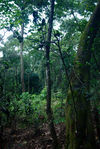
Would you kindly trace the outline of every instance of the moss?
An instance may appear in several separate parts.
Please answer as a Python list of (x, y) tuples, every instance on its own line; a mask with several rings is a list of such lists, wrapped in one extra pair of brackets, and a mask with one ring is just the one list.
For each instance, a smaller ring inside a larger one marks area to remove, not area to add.
[[(76, 91), (74, 92), (75, 102), (77, 102), (77, 116), (75, 115), (75, 111), (73, 105), (71, 92), (69, 91), (68, 97), (66, 103), (67, 107), (66, 105), (66, 147), (64, 148), (69, 149), (81, 149), (81, 145), (82, 147), (83, 145), (84, 149), (90, 149), (85, 147), (87, 146), (89, 147), (91, 143), (91, 149), (94, 149), (95, 147), (95, 143), (94, 132), (91, 120), (91, 113), (89, 109), (90, 109), (90, 105), (89, 102), (86, 101), (83, 94), (80, 94), (79, 91)], [(69, 104), (69, 99), (71, 102), (71, 104)]]
[[(90, 104), (88, 100), (87, 102), (86, 94), (88, 93), (89, 89), (90, 66), (89, 64), (91, 60), (91, 53), (92, 45), (96, 36), (97, 33), (100, 28), (100, 16), (99, 18), (100, 10), (100, 0), (98, 4), (98, 5), (85, 29), (85, 30), (82, 35), (79, 46), (77, 57), (78, 65), (77, 63), (75, 67), (76, 71), (79, 75), (79, 80), (76, 78), (73, 80), (72, 85), (73, 90), (74, 102), (73, 102), (73, 100), (70, 89), (69, 90), (67, 99), (66, 104), (66, 149), (82, 149), (80, 148), (87, 149), (94, 149), (95, 147), (95, 143), (94, 132), (91, 120)], [(85, 87), (83, 90), (83, 84), (79, 82), (80, 79), (85, 85)], [(77, 109), (77, 113), (76, 114), (75, 108)], [(74, 103), (75, 102), (75, 105), (74, 107)]]
[[(76, 136), (77, 131), (77, 127), (79, 127), (75, 125), (77, 125), (76, 119), (76, 115), (74, 110), (75, 110), (73, 105), (71, 104), (70, 105), (68, 104), (66, 111), (66, 148), (70, 149), (74, 149), (78, 147), (79, 143), (81, 140), (81, 139)], [(84, 129), (83, 117), (84, 119), (86, 116), (82, 109), (80, 107), (77, 112), (78, 112), (77, 118), (77, 120), (78, 118), (80, 123), (78, 125), (80, 126), (79, 130), (81, 127), (81, 130)], [(79, 94), (77, 94), (76, 90), (74, 94), (74, 95), (77, 100), (77, 96), (79, 99), (80, 102), (81, 98), (80, 100), (81, 97), (78, 97)], [(70, 99), (71, 101), (71, 103), (73, 103), (72, 99), (71, 98), (71, 94), (69, 91), (68, 100)]]

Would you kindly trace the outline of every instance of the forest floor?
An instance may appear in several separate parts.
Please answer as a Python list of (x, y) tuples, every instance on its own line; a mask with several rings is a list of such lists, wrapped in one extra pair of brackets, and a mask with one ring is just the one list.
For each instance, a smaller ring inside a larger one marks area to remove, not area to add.
[[(33, 128), (17, 129), (17, 130), (12, 132), (12, 130), (7, 128), (6, 130), (5, 128), (4, 137), (4, 145), (3, 149), (53, 149), (52, 144), (53, 146), (53, 141), (50, 135), (50, 130), (49, 132), (48, 126), (47, 124), (43, 124), (38, 130), (36, 130)], [(62, 146), (62, 149), (64, 149), (65, 137), (65, 127), (64, 123), (60, 123), (60, 124), (55, 125), (56, 130), (60, 145)]]

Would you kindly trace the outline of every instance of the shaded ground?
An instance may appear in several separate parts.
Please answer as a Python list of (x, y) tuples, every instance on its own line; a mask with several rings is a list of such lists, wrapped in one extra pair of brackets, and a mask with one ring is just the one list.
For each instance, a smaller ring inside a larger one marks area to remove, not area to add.
[[(3, 149), (52, 149), (52, 144), (53, 142), (49, 132), (47, 124), (43, 124), (43, 125), (40, 129), (36, 130), (34, 128), (28, 129), (19, 129), (13, 132), (9, 129), (5, 130), (5, 132), (3, 138), (4, 142), (4, 146)], [(60, 143), (62, 147), (62, 149), (64, 149), (65, 135), (65, 127), (63, 123), (61, 123), (55, 126), (58, 138)]]

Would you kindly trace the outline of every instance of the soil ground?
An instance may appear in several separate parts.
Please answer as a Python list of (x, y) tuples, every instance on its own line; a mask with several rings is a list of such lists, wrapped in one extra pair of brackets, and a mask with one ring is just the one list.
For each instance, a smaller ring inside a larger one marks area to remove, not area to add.
[[(48, 126), (47, 124), (43, 124), (38, 130), (35, 130), (33, 127), (29, 128), (22, 129), (18, 129), (15, 131), (13, 131), (9, 128), (5, 129), (3, 136), (3, 149), (53, 149), (52, 144), (53, 146), (53, 141), (50, 135), (50, 130), (49, 132)], [(64, 149), (65, 139), (65, 127), (64, 123), (60, 123), (60, 124), (55, 125), (56, 130), (60, 145), (62, 146), (62, 149)]]

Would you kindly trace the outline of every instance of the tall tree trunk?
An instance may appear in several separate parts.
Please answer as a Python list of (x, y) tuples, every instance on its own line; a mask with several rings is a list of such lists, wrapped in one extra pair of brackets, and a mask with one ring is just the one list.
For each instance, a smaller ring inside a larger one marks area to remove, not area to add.
[(20, 57), (21, 71), (21, 80), (22, 92), (25, 92), (25, 88), (24, 77), (24, 67), (23, 54), (23, 46), (24, 42), (23, 42), (24, 28), (24, 23), (22, 23), (21, 28), (21, 36), (22, 40), (20, 44)]
[(49, 125), (52, 138), (53, 138), (54, 144), (53, 148), (56, 149), (56, 148), (58, 149), (58, 144), (57, 137), (53, 121), (53, 118), (51, 106), (51, 84), (50, 69), (50, 51), (51, 39), (53, 24), (54, 7), (54, 0), (51, 0), (51, 8), (49, 20), (48, 34), (46, 43), (45, 47), (46, 51), (46, 75), (47, 91), (47, 111), (48, 121)]
[[(100, 28), (100, 0), (91, 18), (84, 31), (81, 38), (77, 55), (77, 63), (75, 67), (76, 70), (79, 77), (79, 79), (78, 80), (75, 76), (71, 83), (72, 85), (73, 95), (76, 103), (73, 102), (71, 90), (69, 89), (66, 105), (66, 149), (92, 149), (96, 148), (94, 133), (91, 114), (91, 109), (89, 99), (90, 78), (90, 67), (91, 53), (91, 49), (95, 38), (97, 33)], [(75, 108), (74, 105), (74, 103), (75, 104)]]
[(28, 91), (30, 94), (30, 73), (28, 73)]

